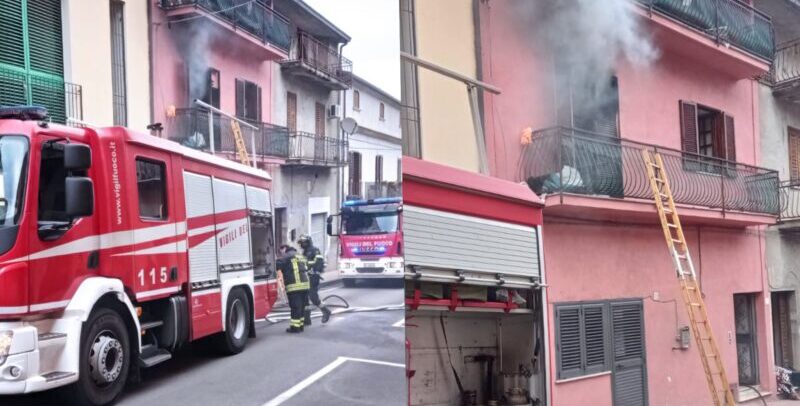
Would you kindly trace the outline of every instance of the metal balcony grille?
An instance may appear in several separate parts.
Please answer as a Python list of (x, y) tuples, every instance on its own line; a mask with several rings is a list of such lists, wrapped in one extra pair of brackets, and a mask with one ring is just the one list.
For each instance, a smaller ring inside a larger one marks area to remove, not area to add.
[(520, 162), (520, 175), (537, 194), (557, 194), (562, 193), (598, 196), (610, 198), (634, 198), (652, 200), (652, 195), (641, 153), (642, 148), (661, 153), (676, 203), (732, 211), (778, 215), (780, 211), (778, 189), (779, 183), (777, 171), (642, 143), (566, 128), (557, 127), (537, 131), (529, 144), (525, 146)]
[(342, 166), (347, 164), (347, 142), (342, 140), (330, 137), (322, 136), (300, 131), (290, 132), (289, 145), (289, 155), (287, 158), (287, 163), (326, 166)]
[(737, 0), (635, 0), (653, 10), (660, 12), (700, 31), (713, 38), (720, 43), (728, 43), (758, 57), (771, 61), (775, 51), (773, 26), (770, 17), (760, 12), (751, 6)]
[(299, 32), (296, 39), (296, 43), (292, 47), (290, 51), (289, 58), (283, 63), (297, 62), (301, 62), (309, 69), (316, 71), (341, 82), (349, 88), (352, 84), (352, 61), (342, 56), (337, 49), (326, 44), (303, 32)]
[(787, 221), (800, 220), (800, 180), (796, 180), (782, 181), (780, 185), (780, 216), (779, 220), (782, 222)]
[(257, 38), (264, 43), (270, 43), (281, 49), (288, 51), (291, 43), (291, 38), (289, 30), (289, 21), (284, 17), (268, 7), (260, 1), (248, 0), (160, 0), (160, 8), (167, 10), (177, 9), (188, 6), (198, 7), (232, 24), (235, 29), (240, 28)]
[(39, 105), (47, 108), (51, 121), (64, 124), (70, 118), (83, 119), (82, 100), (82, 86), (71, 83), (49, 76), (42, 76), (35, 74), (27, 74), (19, 70), (0, 66), (0, 105), (4, 106), (23, 105)]

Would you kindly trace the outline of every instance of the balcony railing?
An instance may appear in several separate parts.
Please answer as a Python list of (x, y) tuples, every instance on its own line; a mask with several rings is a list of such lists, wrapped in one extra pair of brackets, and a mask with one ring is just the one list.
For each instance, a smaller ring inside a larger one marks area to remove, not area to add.
[(642, 143), (565, 128), (550, 128), (536, 132), (530, 144), (526, 145), (520, 163), (521, 178), (538, 194), (562, 193), (597, 196), (612, 198), (634, 198), (652, 200), (653, 196), (642, 156), (642, 148), (661, 153), (676, 203), (722, 210), (779, 215), (778, 175), (775, 171), (724, 160)]
[(391, 182), (386, 181), (382, 182), (366, 182), (365, 187), (366, 199), (371, 199), (385, 197), (402, 197), (402, 188), (400, 182)]
[(789, 221), (800, 220), (800, 180), (790, 180), (788, 181), (782, 181), (780, 185), (780, 216), (779, 220), (782, 222)]
[(286, 163), (319, 166), (344, 166), (347, 162), (347, 141), (300, 131), (290, 132), (289, 141), (289, 155)]
[(47, 107), (50, 121), (65, 124), (68, 118), (83, 120), (82, 97), (82, 86), (67, 82), (59, 78), (40, 75), (34, 73), (28, 74), (21, 70), (4, 67), (0, 67), (0, 106), (27, 105), (37, 105)]
[(635, 0), (647, 7), (662, 13), (696, 29), (715, 39), (719, 43), (728, 43), (756, 56), (771, 61), (773, 57), (775, 48), (773, 27), (769, 16), (738, 0)]
[(349, 87), (352, 85), (352, 61), (342, 56), (337, 49), (326, 44), (303, 32), (299, 32), (296, 39), (296, 43), (292, 47), (289, 54), (289, 58), (282, 62), (286, 65), (290, 65), (294, 63), (302, 64), (304, 68), (309, 69), (340, 82)]
[(792, 89), (800, 77), (800, 39), (779, 46), (776, 50), (774, 59), (769, 74), (769, 84), (772, 85), (775, 91), (780, 91), (786, 89)]
[(264, 43), (270, 43), (283, 50), (288, 52), (291, 42), (291, 37), (289, 31), (289, 21), (284, 17), (258, 1), (246, 0), (160, 0), (160, 8), (167, 10), (179, 9), (187, 6), (198, 7), (232, 24), (235, 29), (241, 28)]
[[(211, 134), (209, 122), (209, 111), (201, 108), (185, 108), (177, 109), (175, 117), (169, 120), (166, 126), (169, 139), (190, 147), (206, 151), (211, 151)], [(254, 144), (256, 155), (284, 158), (289, 157), (289, 131), (284, 127), (264, 123), (250, 122), (259, 129), (255, 130), (245, 126), (240, 126), (248, 153), (252, 154), (252, 147)], [(217, 114), (212, 114), (211, 121), (214, 143), (214, 152), (236, 153), (235, 141), (232, 130), (230, 118)]]

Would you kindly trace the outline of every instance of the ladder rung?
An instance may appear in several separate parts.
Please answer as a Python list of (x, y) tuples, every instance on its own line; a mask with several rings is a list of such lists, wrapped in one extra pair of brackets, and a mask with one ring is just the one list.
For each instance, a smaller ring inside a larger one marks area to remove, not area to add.
[(668, 227), (677, 229), (679, 227), (675, 224), (671, 223), (667, 223), (667, 225)]
[(693, 306), (699, 307), (703, 305), (701, 303), (691, 302), (690, 305)]
[(676, 239), (672, 238), (674, 239), (672, 239), (673, 243), (677, 243), (684, 244), (682, 240)]

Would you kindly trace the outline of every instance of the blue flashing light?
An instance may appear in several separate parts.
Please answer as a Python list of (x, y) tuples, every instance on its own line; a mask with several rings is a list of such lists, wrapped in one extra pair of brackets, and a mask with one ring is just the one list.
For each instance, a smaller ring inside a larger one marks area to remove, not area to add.
[(402, 202), (402, 198), (398, 197), (383, 197), (385, 198), (367, 199), (362, 199), (348, 200), (343, 202), (343, 207), (351, 207), (367, 205), (378, 204), (398, 204)]

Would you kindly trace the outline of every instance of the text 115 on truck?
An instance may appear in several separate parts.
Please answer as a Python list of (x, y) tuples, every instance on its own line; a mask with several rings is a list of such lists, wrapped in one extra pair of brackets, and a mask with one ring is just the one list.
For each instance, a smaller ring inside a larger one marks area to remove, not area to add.
[(328, 234), (339, 236), (340, 245), (339, 249), (338, 270), (345, 286), (353, 286), (358, 279), (379, 278), (403, 278), (402, 227), (402, 198), (378, 198), (365, 200), (348, 200), (344, 202), (339, 214), (328, 217)]
[(208, 337), (222, 353), (233, 354), (243, 351), (248, 337), (254, 336), (254, 320), (265, 316), (275, 302), (274, 249), (270, 196), (271, 179), (265, 172), (187, 148), (167, 140), (121, 128), (74, 128), (46, 123), (43, 108), (0, 108), (0, 324), (0, 394), (30, 393), (67, 385), (68, 399), (81, 404), (109, 404), (120, 394), (128, 377), (166, 360), (183, 344)]

